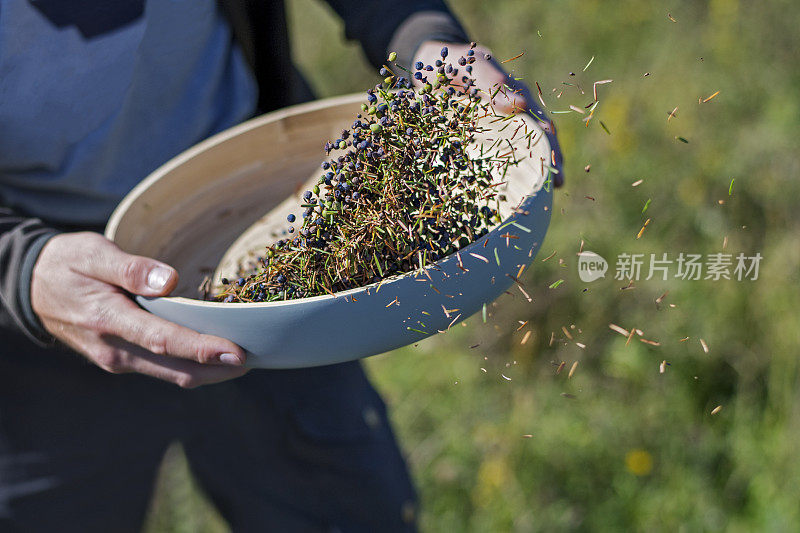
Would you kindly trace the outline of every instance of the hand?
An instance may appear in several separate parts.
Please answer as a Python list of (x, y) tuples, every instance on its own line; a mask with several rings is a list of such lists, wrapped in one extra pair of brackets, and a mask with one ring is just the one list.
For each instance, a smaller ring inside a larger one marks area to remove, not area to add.
[(110, 373), (141, 373), (188, 388), (235, 378), (246, 373), (244, 351), (234, 343), (222, 338), (201, 334), (157, 317), (139, 308), (126, 293), (152, 297), (168, 295), (177, 284), (178, 274), (173, 268), (152, 259), (126, 254), (113, 243), (97, 233), (84, 232), (61, 234), (50, 239), (41, 252), (34, 268), (31, 283), (31, 305), (47, 331)]
[[(554, 175), (553, 183), (557, 188), (563, 184), (562, 157), (556, 136), (554, 124), (546, 116), (535, 102), (528, 87), (507, 74), (487, 49), (479, 45), (474, 48), (475, 61), (471, 65), (473, 70), (471, 74), (467, 73), (464, 66), (458, 64), (459, 57), (466, 57), (471, 44), (449, 43), (437, 41), (426, 41), (418, 48), (414, 62), (420, 61), (425, 65), (434, 65), (436, 60), (441, 60), (441, 51), (443, 47), (448, 47), (448, 54), (444, 64), (452, 64), (460, 71), (452, 83), (462, 86), (461, 78), (464, 74), (475, 79), (475, 86), (485, 95), (496, 94), (491, 103), (496, 112), (510, 114), (524, 112), (529, 112), (540, 119), (554, 152), (555, 166), (559, 172)], [(430, 73), (423, 71), (430, 81), (436, 78), (436, 70)], [(415, 86), (423, 86), (423, 81), (414, 79)], [(496, 91), (499, 85), (502, 90)]]

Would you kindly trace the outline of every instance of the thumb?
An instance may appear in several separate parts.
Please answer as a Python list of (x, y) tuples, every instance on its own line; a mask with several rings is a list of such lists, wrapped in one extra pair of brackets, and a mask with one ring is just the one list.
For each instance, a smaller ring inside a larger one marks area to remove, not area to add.
[(164, 296), (170, 293), (178, 283), (178, 273), (174, 268), (154, 259), (125, 253), (116, 244), (106, 239), (97, 243), (94, 253), (88, 254), (88, 261), (85, 265), (84, 274), (103, 282), (120, 287), (133, 294), (144, 296)]

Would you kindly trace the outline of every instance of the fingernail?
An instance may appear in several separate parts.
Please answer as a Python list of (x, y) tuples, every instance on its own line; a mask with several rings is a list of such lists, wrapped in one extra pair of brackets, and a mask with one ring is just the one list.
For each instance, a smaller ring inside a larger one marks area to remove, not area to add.
[(164, 289), (172, 274), (171, 270), (162, 266), (158, 266), (152, 269), (151, 269), (147, 277), (147, 284), (150, 289), (156, 291), (160, 291)]
[(224, 353), (219, 355), (219, 359), (222, 364), (240, 366), (244, 363), (239, 359), (239, 357), (232, 353)]

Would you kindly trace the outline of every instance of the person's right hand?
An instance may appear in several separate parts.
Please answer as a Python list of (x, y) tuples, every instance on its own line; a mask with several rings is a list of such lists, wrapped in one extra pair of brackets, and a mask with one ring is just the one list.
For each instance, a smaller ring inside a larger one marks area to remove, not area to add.
[(32, 308), (48, 332), (80, 353), (105, 370), (112, 373), (141, 373), (188, 388), (235, 378), (246, 373), (244, 351), (236, 344), (226, 339), (198, 333), (157, 317), (139, 308), (126, 293), (151, 297), (168, 295), (177, 284), (178, 273), (171, 267), (153, 259), (126, 254), (113, 243), (97, 233), (82, 232), (61, 234), (51, 238), (42, 250), (34, 267), (31, 283), (31, 298)]
[[(552, 163), (558, 170), (553, 176), (553, 184), (557, 187), (562, 186), (564, 181), (563, 170), (563, 159), (556, 134), (554, 122), (549, 120), (532, 97), (530, 89), (523, 83), (506, 73), (500, 63), (492, 57), (488, 49), (478, 45), (474, 48), (468, 43), (450, 43), (439, 41), (425, 41), (419, 47), (415, 56), (415, 63), (418, 61), (425, 65), (435, 65), (436, 60), (442, 60), (441, 52), (446, 46), (449, 54), (444, 60), (445, 65), (452, 64), (456, 69), (461, 69), (458, 62), (461, 57), (466, 58), (469, 50), (473, 49), (475, 62), (471, 63), (472, 73), (468, 75), (474, 79), (476, 87), (485, 97), (496, 95), (491, 101), (493, 109), (498, 112), (510, 114), (524, 112), (528, 112), (538, 120), (546, 133), (552, 149)], [(435, 72), (424, 71), (421, 76), (429, 75), (431, 79), (436, 79)], [(451, 82), (458, 86), (463, 86), (459, 75)], [(412, 78), (413, 83), (418, 87), (423, 86), (423, 81)], [(465, 69), (461, 74), (468, 74)]]

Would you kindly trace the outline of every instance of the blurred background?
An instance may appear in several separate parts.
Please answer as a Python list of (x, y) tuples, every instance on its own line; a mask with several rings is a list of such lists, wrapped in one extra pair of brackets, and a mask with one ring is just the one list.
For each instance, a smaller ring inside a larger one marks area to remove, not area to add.
[[(453, 0), (449, 3), (474, 38), (492, 49), (499, 60), (526, 53), (506, 66), (534, 87), (537, 81), (558, 128), (565, 159), (566, 186), (557, 192), (550, 229), (539, 256), (523, 278), (533, 303), (516, 294), (496, 301), (485, 324), (479, 316), (423, 343), (367, 360), (367, 368), (386, 399), (421, 496), (421, 524), (423, 531), (677, 530), (788, 531), (800, 524), (800, 464), (796, 452), (800, 434), (800, 240), (799, 198), (800, 74), (798, 67), (800, 4), (792, 0), (679, 2), (564, 0), (552, 2)], [(356, 44), (344, 43), (342, 25), (325, 4), (312, 0), (289, 0), (295, 58), (321, 97), (364, 90), (377, 81)], [(629, 283), (612, 279), (618, 253), (668, 254), (672, 260), (680, 253), (763, 255), (757, 280), (692, 281), (670, 278)], [(192, 480), (178, 446), (166, 455), (146, 531), (227, 531), (227, 527)], [(578, 276), (576, 255), (582, 244), (610, 261), (607, 278), (584, 284)], [(588, 127), (570, 105), (582, 108), (592, 102), (592, 83), (607, 78), (614, 82), (598, 87), (600, 102)], [(638, 329), (658, 347), (611, 331), (611, 324)], [(635, 238), (646, 220), (652, 219), (640, 238)]]

